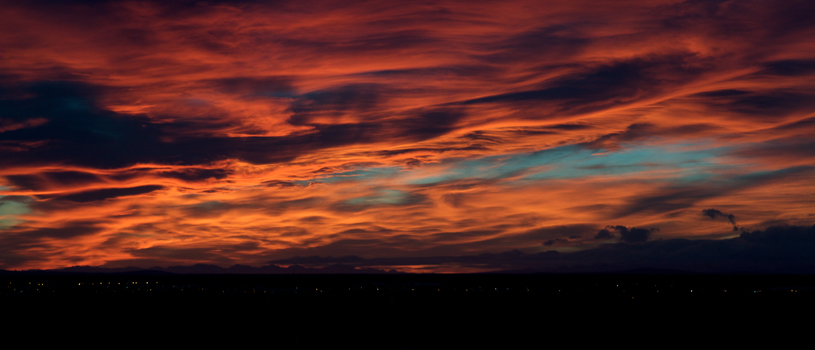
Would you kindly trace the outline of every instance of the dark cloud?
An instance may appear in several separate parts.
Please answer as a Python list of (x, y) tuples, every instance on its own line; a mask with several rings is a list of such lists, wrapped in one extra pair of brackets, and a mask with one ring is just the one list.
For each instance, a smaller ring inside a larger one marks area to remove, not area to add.
[[(473, 229), (475, 230), (446, 231), (433, 234), (428, 236), (431, 242), (446, 243), (464, 239), (472, 240), (476, 240), (494, 236), (501, 233), (501, 230)], [(490, 243), (482, 243), (486, 245), (498, 243), (489, 239)], [(407, 236), (404, 238), (412, 238)]]
[[(0, 164), (43, 164), (64, 163), (102, 168), (120, 168), (140, 163), (197, 165), (232, 158), (259, 164), (275, 163), (292, 160), (302, 153), (322, 148), (351, 144), (375, 142), (396, 137), (424, 139), (437, 136), (452, 129), (453, 124), (464, 115), (451, 108), (416, 112), (388, 124), (368, 123), (323, 125), (315, 125), (315, 132), (284, 137), (229, 137), (209, 135), (211, 125), (181, 121), (159, 123), (141, 116), (123, 116), (96, 107), (96, 102), (101, 96), (104, 87), (74, 82), (52, 81), (4, 88), (1, 92), (17, 97), (0, 100), (0, 113), (6, 118), (21, 120), (33, 118), (47, 118), (48, 122), (39, 126), (0, 133), (0, 142), (14, 142), (18, 143), (46, 141), (43, 145), (28, 149), (24, 152), (7, 152)], [(316, 99), (339, 110), (366, 108), (375, 104), (376, 92), (353, 93), (345, 91), (336, 96), (321, 97)], [(198, 170), (198, 174), (172, 173), (167, 175), (183, 178), (217, 177), (221, 175)], [(27, 182), (25, 178), (16, 178), (18, 182)]]
[(637, 213), (645, 212), (656, 213), (664, 213), (692, 207), (699, 201), (703, 199), (715, 197), (727, 192), (732, 188), (668, 188), (655, 191), (651, 194), (630, 198), (628, 204), (617, 211), (615, 217), (623, 217)]
[(550, 83), (540, 89), (500, 94), (464, 101), (464, 105), (492, 103), (513, 103), (533, 101), (548, 102), (557, 102), (562, 112), (582, 113), (620, 105), (657, 92), (676, 82), (689, 80), (710, 68), (706, 63), (699, 61), (694, 55), (669, 55), (667, 56), (641, 57), (586, 69), (585, 73), (574, 74)]
[(781, 131), (800, 130), (804, 130), (811, 129), (815, 127), (815, 117), (808, 118), (796, 121), (776, 127), (775, 129)]
[(747, 96), (751, 94), (751, 91), (732, 89), (725, 89), (723, 90), (717, 90), (698, 93), (690, 96), (692, 97), (711, 98), (729, 98)]
[(309, 217), (304, 217), (297, 220), (304, 223), (321, 223), (329, 220), (329, 218), (321, 216), (307, 216)]
[(506, 141), (506, 140), (499, 136), (494, 134), (491, 135), (489, 132), (478, 130), (480, 131), (476, 131), (468, 133), (459, 137), (461, 139), (478, 143), (495, 144), (500, 144)]
[(294, 90), (292, 77), (278, 76), (280, 77), (238, 77), (219, 79), (206, 81), (207, 84), (215, 86), (217, 90), (225, 93), (234, 94), (250, 97), (288, 97), (293, 95)]
[(785, 179), (810, 173), (813, 168), (806, 166), (799, 166), (773, 171), (753, 173), (733, 177), (725, 180), (711, 181), (694, 186), (674, 186), (657, 189), (649, 193), (633, 197), (629, 197), (628, 204), (621, 207), (610, 217), (619, 218), (639, 213), (668, 213), (693, 207), (701, 200), (724, 195), (734, 191), (761, 185), (768, 185)]
[(13, 153), (4, 158), (3, 163), (45, 163), (64, 162), (80, 165), (87, 165), (105, 168), (125, 166), (140, 162), (148, 163), (156, 160), (156, 156), (174, 158), (171, 144), (163, 149), (160, 139), (163, 135), (160, 126), (145, 119), (129, 117), (118, 117), (112, 113), (96, 108), (95, 103), (100, 96), (102, 87), (72, 82), (39, 82), (28, 86), (19, 86), (13, 91), (27, 93), (21, 98), (0, 100), (0, 110), (6, 116), (22, 120), (35, 117), (45, 117), (50, 121), (38, 127), (16, 130), (0, 134), (2, 140), (23, 141), (48, 141), (45, 145), (31, 149), (24, 154)]
[(389, 86), (377, 84), (355, 84), (306, 93), (293, 102), (290, 108), (293, 113), (288, 122), (293, 125), (314, 125), (317, 118), (322, 117), (340, 117), (351, 112), (364, 114), (375, 110), (387, 100), (387, 95), (395, 93)]
[[(413, 111), (379, 122), (369, 122), (349, 124), (313, 124), (318, 136), (314, 141), (313, 148), (332, 147), (351, 144), (359, 144), (398, 140), (403, 141), (420, 141), (434, 138), (454, 130), (455, 124), (466, 116), (465, 109), (447, 107), (443, 108)], [(403, 153), (411, 151), (399, 150)]]
[(495, 75), (501, 72), (499, 68), (494, 66), (493, 65), (465, 65), (441, 66), (422, 68), (394, 69), (373, 71), (355, 74), (357, 76), (385, 78), (404, 78), (408, 79), (421, 78), (433, 78), (441, 76), (450, 77), (455, 77), (470, 78), (476, 76), (487, 77)]
[(648, 240), (652, 232), (659, 230), (655, 228), (646, 229), (631, 227), (631, 228), (619, 225), (615, 226), (610, 225), (601, 230), (595, 235), (595, 239), (606, 240), (615, 237), (612, 233), (612, 231), (616, 231), (620, 236), (620, 241), (627, 243), (637, 243), (644, 242)]
[(568, 240), (566, 239), (562, 239), (558, 238), (560, 239), (554, 239), (545, 241), (543, 244), (543, 245), (547, 246), (551, 246), (557, 244), (568, 243)]
[(420, 111), (406, 118), (400, 120), (392, 125), (398, 130), (402, 130), (402, 136), (415, 140), (421, 140), (430, 139), (447, 133), (455, 129), (456, 123), (467, 115), (463, 109), (451, 108), (441, 108), (435, 109)]
[[(748, 158), (754, 158), (765, 157), (769, 158), (796, 157), (802, 159), (806, 159), (811, 157), (815, 157), (815, 141), (807, 137), (791, 138), (771, 140), (760, 143), (753, 144), (734, 150), (731, 154), (736, 156)], [(805, 134), (808, 131), (804, 128), (808, 122), (800, 122), (802, 123), (783, 127), (786, 129), (790, 129), (798, 127), (798, 131)], [(791, 168), (791, 171), (802, 170), (805, 168)]]
[(733, 225), (733, 229), (734, 231), (738, 230), (738, 225), (735, 220), (735, 215), (722, 212), (716, 209), (702, 209), (702, 214), (713, 219), (720, 217), (727, 218), (729, 222)]
[[(478, 145), (471, 145), (466, 147), (449, 147), (427, 148), (413, 148), (393, 150), (386, 150), (370, 152), (364, 152), (365, 155), (381, 157), (385, 157), (398, 155), (412, 153), (442, 153), (456, 151), (482, 151), (489, 150), (489, 148)], [(413, 160), (421, 162), (419, 160), (414, 158)]]
[(37, 196), (44, 199), (47, 198), (52, 198), (56, 199), (82, 203), (87, 202), (99, 201), (118, 197), (129, 196), (144, 194), (163, 189), (163, 186), (155, 185), (144, 185), (146, 186), (141, 186), (126, 188), (111, 188), (94, 190), (71, 194), (58, 196), (54, 197), (50, 196)]
[(598, 231), (599, 232), (595, 235), (594, 239), (599, 240), (607, 240), (611, 239), (615, 237), (611, 232), (611, 230), (605, 228)]
[(688, 124), (674, 127), (661, 128), (653, 124), (645, 123), (636, 123), (630, 125), (623, 131), (603, 135), (590, 142), (581, 144), (581, 146), (591, 149), (617, 150), (623, 147), (623, 144), (630, 143), (634, 143), (645, 140), (652, 137), (698, 137), (702, 135), (706, 132), (714, 131), (721, 128), (719, 126), (711, 124), (703, 123)]
[(764, 119), (770, 116), (784, 116), (801, 109), (809, 109), (815, 105), (815, 95), (801, 92), (780, 90), (778, 91), (768, 91), (749, 95), (731, 99), (730, 101), (723, 101), (722, 107), (745, 114), (759, 116)]
[(786, 90), (781, 89), (775, 90), (768, 89), (757, 91), (727, 89), (694, 94), (689, 97), (717, 111), (739, 113), (747, 117), (773, 118), (777, 119), (798, 111), (811, 109), (815, 104), (813, 100), (814, 95), (806, 91)]
[(815, 26), (811, 19), (807, 14), (815, 10), (815, 5), (811, 1), (801, 0), (793, 0), (780, 3), (776, 3), (772, 1), (761, 1), (757, 2), (753, 12), (768, 22), (761, 24), (766, 30), (768, 40), (776, 39), (780, 37), (786, 37), (793, 38), (804, 33)]
[(778, 61), (773, 61), (765, 63), (765, 69), (764, 73), (785, 76), (798, 76), (815, 74), (815, 60), (780, 60)]
[(43, 177), (35, 175), (8, 175), (4, 177), (8, 182), (10, 184), (20, 189), (37, 190), (41, 190), (47, 188), (49, 184)]
[(294, 183), (286, 181), (274, 180), (270, 180), (261, 182), (264, 185), (271, 187), (279, 187), (283, 188), (288, 187), (293, 187), (298, 186)]
[(653, 231), (657, 231), (659, 230), (654, 228), (650, 229), (631, 228), (630, 230), (618, 230), (621, 236), (620, 240), (624, 242), (630, 243), (645, 242), (649, 237)]
[(510, 132), (517, 135), (529, 136), (546, 135), (556, 135), (560, 133), (557, 131), (549, 130), (548, 128), (536, 127), (525, 127), (511, 130)]
[(354, 124), (316, 125), (314, 126), (317, 131), (319, 136), (314, 140), (317, 144), (326, 147), (333, 147), (358, 143), (370, 143), (385, 139), (387, 132), (381, 124), (371, 123), (358, 123)]
[(417, 48), (423, 46), (431, 46), (440, 44), (439, 40), (430, 36), (428, 32), (421, 30), (404, 29), (396, 31), (361, 33), (353, 37), (342, 40), (333, 40), (329, 38), (305, 38), (297, 37), (281, 38), (275, 41), (293, 50), (300, 50), (322, 54), (345, 55), (358, 55), (381, 54), (382, 51), (391, 52), (408, 48)]
[(560, 238), (564, 237), (573, 238), (577, 237), (578, 238), (587, 233), (597, 230), (597, 225), (589, 224), (572, 224), (570, 225), (565, 225), (549, 226), (532, 229), (523, 234), (523, 238), (532, 241), (536, 240), (538, 241), (551, 238)]
[(102, 230), (98, 222), (86, 221), (73, 221), (58, 227), (31, 227), (21, 224), (6, 230), (0, 236), (0, 268), (15, 267), (28, 262), (46, 260), (46, 257), (42, 256), (41, 251), (54, 248), (51, 244), (54, 240), (70, 240), (75, 238), (97, 234)]
[[(538, 62), (544, 57), (551, 59), (556, 59), (560, 57), (567, 57), (577, 52), (591, 43), (592, 39), (579, 34), (578, 29), (582, 27), (581, 23), (569, 23), (532, 29), (500, 41), (481, 44), (483, 51), (492, 53), (479, 56), (482, 61), (492, 64), (505, 64), (509, 62), (529, 61)], [(540, 69), (550, 69), (553, 67), (544, 67)]]
[(554, 125), (548, 126), (545, 128), (559, 130), (572, 131), (590, 129), (594, 127), (595, 126), (584, 124), (557, 124), (559, 125)]
[(815, 10), (815, 6), (811, 2), (804, 0), (793, 0), (780, 3), (772, 1), (741, 1), (728, 3), (719, 0), (711, 1), (700, 1), (690, 0), (665, 6), (655, 7), (653, 15), (661, 18), (663, 28), (676, 32), (691, 31), (701, 32), (710, 37), (721, 39), (731, 39), (735, 37), (742, 37), (747, 39), (756, 46), (755, 50), (762, 51), (770, 47), (776, 47), (784, 42), (781, 38), (795, 38), (805, 34), (807, 30), (813, 27), (813, 22), (802, 13)]
[(40, 228), (22, 231), (17, 233), (17, 235), (32, 238), (46, 238), (67, 239), (94, 234), (102, 230), (101, 228), (90, 223), (77, 222), (62, 227), (54, 228)]
[[(419, 141), (436, 137), (453, 130), (457, 122), (466, 116), (466, 110), (459, 107), (429, 108), (403, 112), (397, 115), (382, 111), (392, 97), (411, 93), (384, 84), (352, 84), (306, 93), (297, 97), (290, 107), (292, 114), (287, 123), (297, 126), (312, 126), (316, 132), (300, 140), (290, 138), (282, 141), (297, 144), (302, 143), (306, 149), (315, 149), (352, 144), (371, 143), (396, 139), (404, 141)], [(366, 120), (358, 123), (332, 123), (346, 118)]]
[(55, 185), (60, 186), (80, 186), (104, 181), (98, 175), (90, 173), (75, 171), (63, 171), (61, 172), (45, 172), (34, 175), (7, 175), (6, 178), (11, 185), (26, 190), (34, 190), (34, 191), (46, 189)]
[(213, 169), (207, 168), (202, 168), (191, 167), (187, 168), (168, 169), (166, 168), (140, 168), (119, 170), (110, 174), (101, 176), (93, 175), (98, 181), (110, 180), (119, 182), (146, 177), (158, 177), (176, 179), (191, 183), (200, 182), (212, 179), (221, 180), (226, 178), (233, 174), (233, 170), (222, 168), (217, 168)]
[(618, 148), (620, 143), (631, 142), (642, 140), (653, 135), (656, 128), (650, 124), (641, 123), (639, 124), (630, 124), (625, 131), (604, 135), (591, 142), (584, 144), (585, 147), (592, 149), (603, 149), (612, 150)]
[(45, 172), (41, 174), (49, 180), (60, 184), (71, 185), (82, 185), (90, 183), (102, 181), (98, 175), (90, 173), (75, 171), (64, 171), (62, 172)]
[(232, 174), (232, 171), (228, 169), (184, 169), (180, 170), (177, 170), (161, 172), (158, 173), (160, 176), (182, 180), (188, 182), (195, 182), (204, 181), (210, 179), (215, 179), (219, 180), (227, 177)]

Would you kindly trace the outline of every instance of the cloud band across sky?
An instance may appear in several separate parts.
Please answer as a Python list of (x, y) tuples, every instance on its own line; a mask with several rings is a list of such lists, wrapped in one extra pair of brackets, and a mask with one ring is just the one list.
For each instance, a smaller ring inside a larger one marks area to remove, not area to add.
[(150, 267), (200, 263), (261, 265), (298, 256), (358, 256), (365, 260), (473, 256), (517, 250), (526, 254), (591, 251), (610, 244), (643, 244), (660, 240), (734, 239), (743, 233), (783, 224), (805, 226), (815, 224), (815, 53), (815, 25), (809, 17), (815, 5), (807, 1), (733, 1), (571, 2), (509, 1), (429, 2), (274, 2), (233, 1), (197, 2), (0, 2), (0, 251), (0, 268), (55, 268), (77, 265)]

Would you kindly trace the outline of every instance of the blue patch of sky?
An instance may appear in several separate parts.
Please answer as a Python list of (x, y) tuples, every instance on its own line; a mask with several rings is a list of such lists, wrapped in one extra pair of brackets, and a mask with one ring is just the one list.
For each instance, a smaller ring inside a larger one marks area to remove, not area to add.
[(92, 105), (86, 99), (76, 98), (72, 98), (68, 97), (62, 99), (63, 104), (62, 105), (63, 108), (69, 110), (88, 111), (93, 109)]
[(379, 190), (375, 195), (353, 198), (346, 201), (347, 204), (356, 205), (395, 205), (405, 203), (409, 197), (407, 193), (397, 190)]
[[(678, 145), (645, 147), (641, 145), (630, 145), (620, 150), (603, 153), (577, 145), (564, 146), (552, 149), (529, 153), (495, 156), (469, 160), (456, 159), (445, 161), (440, 165), (449, 168), (445, 173), (424, 177), (411, 177), (405, 184), (428, 184), (465, 179), (498, 179), (514, 177), (521, 181), (530, 181), (548, 179), (565, 179), (595, 176), (608, 176), (629, 174), (654, 170), (667, 170), (679, 182), (703, 181), (715, 176), (716, 171), (729, 166), (715, 163), (714, 159), (727, 153), (730, 148), (704, 148), (697, 144), (676, 144)], [(352, 171), (331, 174), (299, 182), (304, 185), (316, 181), (327, 183), (352, 180), (362, 181), (380, 178), (396, 177), (406, 173), (399, 167), (362, 168)]]
[(0, 196), (0, 230), (9, 228), (23, 222), (14, 216), (19, 215), (24, 215), (30, 213), (31, 211), (30, 207), (25, 203), (19, 202), (20, 201), (3, 200), (4, 196)]
[(394, 176), (403, 169), (400, 167), (377, 167), (373, 168), (367, 168), (344, 172), (328, 174), (324, 176), (320, 176), (307, 180), (302, 180), (292, 181), (297, 184), (305, 186), (313, 182), (332, 183), (343, 181), (364, 181), (377, 178), (390, 177)]
[(703, 180), (712, 175), (711, 171), (723, 167), (709, 161), (723, 152), (724, 148), (715, 148), (699, 150), (682, 150), (682, 145), (667, 147), (641, 147), (629, 148), (618, 151), (599, 154), (596, 150), (587, 149), (576, 145), (571, 145), (537, 152), (507, 156), (495, 156), (463, 161), (452, 165), (451, 170), (443, 174), (411, 180), (411, 184), (426, 184), (470, 178), (481, 179), (497, 179), (518, 176), (520, 180), (564, 179), (594, 176), (629, 174), (657, 169), (673, 170), (676, 176), (686, 180)]
[[(604, 154), (593, 154), (588, 150), (580, 150), (573, 156), (560, 160), (549, 170), (528, 175), (523, 178), (531, 180), (542, 179), (563, 179), (593, 176), (628, 174), (658, 169), (663, 170), (671, 170), (674, 176), (684, 180), (703, 180), (714, 175), (710, 172), (723, 166), (710, 162), (722, 149), (710, 149), (687, 151), (681, 151), (675, 148), (655, 147), (653, 148), (631, 148)], [(550, 165), (547, 160), (532, 156), (531, 162), (540, 161)]]

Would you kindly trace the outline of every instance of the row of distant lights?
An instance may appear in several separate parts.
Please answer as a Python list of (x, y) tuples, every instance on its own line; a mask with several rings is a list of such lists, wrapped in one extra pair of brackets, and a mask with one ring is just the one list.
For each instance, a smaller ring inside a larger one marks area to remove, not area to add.
[[(104, 282), (100, 282), (99, 285), (103, 285), (105, 284)], [(131, 282), (131, 284), (138, 284), (138, 282)], [(112, 282), (107, 282), (107, 285), (110, 285), (111, 283)], [(121, 283), (119, 282), (117, 282), (117, 285), (121, 285)], [(81, 281), (78, 285), (82, 285)], [(145, 282), (145, 284), (149, 284), (149, 282)], [(91, 285), (95, 285), (95, 283), (91, 283)], [(158, 284), (158, 282), (156, 282), (153, 284)]]
[[(761, 290), (754, 290), (753, 293), (761, 293)], [(790, 292), (798, 293), (798, 290), (790, 290)], [(37, 286), (44, 286), (44, 283), (38, 283)], [(315, 288), (316, 291), (322, 292), (324, 291)], [(105, 285), (104, 282), (100, 282), (99, 285)], [(131, 284), (138, 284), (138, 282), (131, 282)], [(83, 284), (79, 281), (78, 286), (80, 286)], [(531, 290), (527, 287), (526, 290), (528, 292)], [(107, 282), (107, 285), (111, 285), (111, 282)], [(121, 283), (117, 281), (117, 285), (121, 285)], [(32, 285), (32, 281), (27, 284)], [(348, 288), (349, 292), (353, 288)], [(499, 288), (494, 288), (495, 292)], [(689, 291), (693, 294), (693, 289)], [(620, 287), (619, 283), (615, 286)], [(375, 289), (378, 291), (381, 289), (377, 288)], [(145, 284), (149, 284), (149, 282), (145, 282)], [(154, 282), (154, 284), (158, 284), (158, 282)], [(91, 283), (91, 285), (95, 285), (95, 283)], [(415, 291), (415, 289), (411, 289), (411, 291)], [(465, 291), (469, 291), (469, 289), (465, 289)], [(660, 290), (656, 290), (657, 294)], [(727, 289), (722, 291), (727, 292)], [(9, 284), (13, 284), (10, 281)], [(506, 290), (510, 290), (507, 287)], [(559, 289), (558, 292), (562, 292)], [(657, 285), (654, 286), (657, 287)], [(440, 291), (440, 289), (437, 290)]]

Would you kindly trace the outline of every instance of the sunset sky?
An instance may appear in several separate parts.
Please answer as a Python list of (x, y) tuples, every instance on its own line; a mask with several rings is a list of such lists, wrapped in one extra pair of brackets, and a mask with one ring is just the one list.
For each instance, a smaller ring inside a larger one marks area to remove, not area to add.
[(140, 267), (210, 264), (223, 266), (368, 261), (365, 266), (405, 271), (470, 272), (499, 269), (472, 259), (477, 256), (571, 254), (657, 242), (733, 241), (746, 232), (815, 224), (815, 2), (811, 1), (329, 1), (0, 1), (0, 269), (49, 269), (73, 266)]

